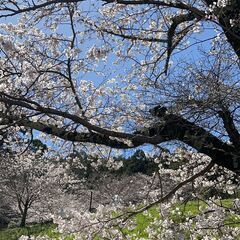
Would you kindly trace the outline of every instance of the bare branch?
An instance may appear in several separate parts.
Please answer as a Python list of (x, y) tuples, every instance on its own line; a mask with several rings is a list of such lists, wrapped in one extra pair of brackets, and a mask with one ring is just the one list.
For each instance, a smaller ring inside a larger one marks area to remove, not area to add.
[(209, 171), (214, 166), (214, 162), (212, 160), (205, 168), (196, 174), (191, 177), (180, 183), (171, 190), (171, 191), (161, 198), (151, 203), (136, 211), (132, 212), (128, 212), (127, 214), (128, 214), (126, 218), (122, 221), (124, 222), (128, 220), (129, 218), (134, 216), (147, 210), (156, 205), (160, 203), (162, 203), (168, 200), (181, 188), (185, 185), (192, 182), (199, 177), (202, 176)]

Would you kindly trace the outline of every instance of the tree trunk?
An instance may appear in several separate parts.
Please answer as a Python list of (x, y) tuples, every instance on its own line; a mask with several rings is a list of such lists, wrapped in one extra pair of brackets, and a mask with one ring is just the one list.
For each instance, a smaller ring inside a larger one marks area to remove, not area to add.
[(24, 207), (24, 209), (22, 213), (20, 214), (22, 215), (21, 220), (20, 227), (25, 227), (26, 223), (27, 215), (28, 208), (28, 204), (25, 204)]

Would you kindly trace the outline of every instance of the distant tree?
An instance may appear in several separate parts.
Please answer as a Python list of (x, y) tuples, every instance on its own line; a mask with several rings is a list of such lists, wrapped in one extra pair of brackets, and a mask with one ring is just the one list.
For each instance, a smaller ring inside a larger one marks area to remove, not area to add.
[(10, 221), (17, 217), (18, 217), (18, 215), (12, 208), (10, 204), (9, 199), (5, 198), (4, 199), (4, 195), (1, 191), (1, 188), (0, 190), (0, 229), (3, 228), (7, 227)]
[(119, 171), (130, 175), (136, 173), (141, 173), (150, 175), (154, 172), (158, 170), (158, 166), (151, 158), (146, 156), (143, 150), (139, 149), (134, 153), (134, 154), (124, 161), (123, 162), (123, 166)]
[(93, 170), (93, 167), (91, 167), (91, 163), (89, 159), (89, 157), (86, 152), (82, 151), (74, 151), (74, 152), (69, 154), (63, 161), (67, 161), (73, 174), (74, 174), (79, 178), (88, 178), (91, 174)]
[(47, 204), (47, 201), (50, 201), (51, 193), (55, 188), (57, 189), (66, 185), (70, 180), (70, 179), (64, 166), (58, 163), (54, 163), (50, 160), (45, 158), (40, 154), (29, 150), (22, 154), (5, 154), (4, 158), (1, 158), (0, 162), (1, 166), (0, 175), (0, 187), (1, 193), (6, 200), (7, 198), (9, 202), (17, 207), (21, 216), (20, 227), (24, 227), (27, 219), (28, 211), (34, 203), (40, 202), (42, 204)]
[(38, 139), (33, 139), (31, 143), (30, 148), (31, 150), (36, 152), (36, 151), (40, 150), (44, 152), (45, 151), (47, 150), (47, 145), (43, 143), (43, 142)]

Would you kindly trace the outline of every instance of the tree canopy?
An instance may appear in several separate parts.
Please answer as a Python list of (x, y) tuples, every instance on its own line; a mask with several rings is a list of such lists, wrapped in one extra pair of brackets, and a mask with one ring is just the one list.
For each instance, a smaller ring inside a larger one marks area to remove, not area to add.
[(0, 28), (0, 79), (1, 133), (8, 143), (12, 141), (12, 134), (35, 130), (39, 131), (55, 140), (61, 140), (77, 143), (96, 144), (118, 149), (134, 148), (147, 144), (155, 146), (171, 141), (181, 142), (209, 156), (215, 164), (222, 166), (238, 174), (240, 170), (239, 96), (240, 21), (240, 2), (235, 0), (201, 1), (159, 0), (117, 0), (95, 1), (71, 0), (31, 1), (9, 1), (1, 0), (0, 15), (2, 22)]

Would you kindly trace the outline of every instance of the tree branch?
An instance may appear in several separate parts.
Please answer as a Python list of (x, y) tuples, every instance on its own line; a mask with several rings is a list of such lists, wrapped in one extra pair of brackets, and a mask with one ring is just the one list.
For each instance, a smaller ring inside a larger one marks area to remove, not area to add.
[[(12, 97), (6, 97), (6, 95), (0, 94), (0, 102), (6, 102), (10, 105), (21, 107), (24, 109), (35, 111), (40, 114), (56, 115), (72, 121), (76, 124), (80, 124), (90, 130), (90, 133), (74, 131), (68, 131), (63, 128), (54, 126), (47, 123), (30, 121), (27, 117), (15, 116), (7, 115), (2, 113), (5, 121), (0, 124), (14, 124), (27, 127), (56, 136), (67, 141), (78, 142), (84, 142), (101, 144), (115, 148), (120, 148), (124, 149), (137, 147), (144, 144), (152, 144), (156, 145), (165, 142), (175, 140), (181, 141), (196, 149), (196, 150), (209, 156), (217, 164), (239, 174), (240, 172), (240, 160), (239, 151), (233, 146), (223, 142), (205, 129), (187, 120), (180, 116), (172, 114), (167, 114), (166, 108), (158, 106), (151, 110), (152, 114), (160, 119), (159, 123), (149, 128), (138, 131), (132, 133), (118, 132), (100, 127), (92, 124), (85, 119), (67, 112), (63, 112), (55, 109), (42, 107), (37, 103), (30, 100), (24, 101), (20, 98)], [(126, 140), (131, 140), (129, 145)]]
[[(239, 20), (240, 14), (240, 1), (236, 1), (234, 0), (232, 1), (228, 1), (231, 3), (229, 3), (224, 7), (215, 7), (214, 11), (214, 15), (216, 15), (218, 19), (218, 21), (224, 32), (226, 36), (228, 41), (231, 45), (233, 48), (239, 59), (240, 61), (240, 18)], [(208, 7), (213, 6), (214, 2), (217, 2), (213, 0), (205, 0), (205, 1), (208, 6)]]
[(234, 146), (240, 150), (240, 135), (234, 123), (233, 117), (231, 112), (227, 108), (223, 107), (222, 110), (218, 111), (219, 116), (222, 118), (224, 125), (225, 128), (229, 136), (230, 140), (234, 145)]
[(127, 214), (129, 215), (122, 221), (124, 222), (128, 220), (131, 217), (143, 212), (160, 203), (162, 203), (166, 201), (172, 197), (177, 191), (185, 185), (191, 182), (192, 182), (199, 177), (204, 175), (206, 172), (210, 171), (210, 169), (214, 166), (214, 162), (212, 160), (205, 168), (191, 177), (180, 183), (176, 186), (169, 192), (164, 196), (156, 201), (153, 202), (142, 208), (138, 210), (133, 212), (128, 212)]
[(17, 15), (23, 13), (28, 12), (35, 11), (42, 8), (50, 6), (55, 4), (62, 3), (75, 3), (85, 1), (83, 0), (50, 0), (52, 1), (47, 1), (43, 3), (39, 4), (33, 4), (33, 5), (29, 7), (22, 8), (21, 9), (19, 5), (15, 4), (13, 5), (17, 8), (16, 9), (5, 6), (6, 7), (0, 7), (0, 13), (1, 11), (5, 12), (9, 12), (10, 13), (1, 14), (0, 17), (1, 18), (9, 17)]

